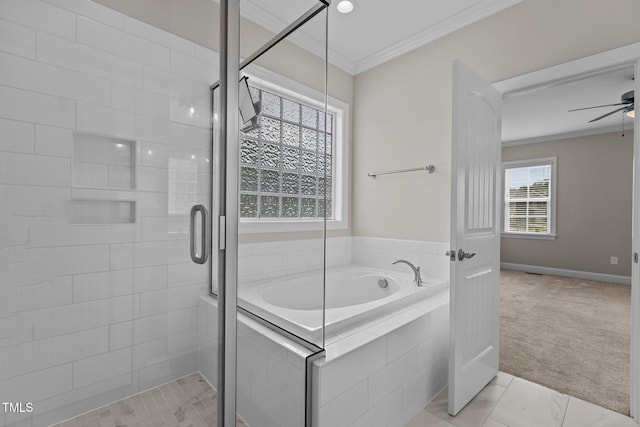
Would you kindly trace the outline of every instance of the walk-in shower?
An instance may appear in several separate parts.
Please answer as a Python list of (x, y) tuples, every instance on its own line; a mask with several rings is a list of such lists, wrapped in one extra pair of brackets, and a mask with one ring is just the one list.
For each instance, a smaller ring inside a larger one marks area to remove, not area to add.
[[(256, 12), (256, 2), (194, 0), (192, 7), (171, 7), (171, 2), (99, 0), (3, 0), (0, 11), (0, 369), (0, 426), (121, 425), (148, 422), (230, 426), (239, 421), (255, 427), (362, 425), (400, 425), (446, 384), (448, 304), (446, 244), (351, 236), (351, 130), (353, 78), (328, 63), (329, 1), (292, 1), (279, 31), (268, 31), (242, 16)], [(423, 286), (417, 287), (409, 270), (391, 265), (399, 257), (421, 267)], [(313, 53), (298, 46), (299, 38), (316, 40)], [(332, 72), (349, 83), (332, 86)], [(270, 0), (275, 8), (286, 0)]]

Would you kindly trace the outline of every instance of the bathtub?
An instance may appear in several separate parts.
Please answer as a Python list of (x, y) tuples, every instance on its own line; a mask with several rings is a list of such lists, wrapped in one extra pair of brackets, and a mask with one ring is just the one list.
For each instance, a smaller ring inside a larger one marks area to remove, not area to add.
[[(431, 278), (423, 272), (424, 285), (419, 287), (414, 284), (412, 272), (398, 272), (355, 265), (348, 265), (326, 269), (326, 284), (325, 341), (361, 324), (386, 315), (448, 290), (448, 282)], [(239, 305), (275, 324), (311, 342), (318, 343), (322, 340), (322, 293), (323, 271), (319, 270), (272, 279), (239, 284)]]

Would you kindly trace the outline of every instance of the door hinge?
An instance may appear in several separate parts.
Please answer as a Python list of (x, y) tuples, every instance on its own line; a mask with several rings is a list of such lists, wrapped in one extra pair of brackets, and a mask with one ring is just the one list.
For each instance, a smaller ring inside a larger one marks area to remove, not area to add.
[(639, 257), (638, 252), (635, 252), (633, 257), (634, 261), (634, 263), (638, 263), (639, 259)]
[(453, 249), (446, 252), (446, 257), (447, 255), (450, 259), (450, 261), (455, 262), (456, 260), (456, 253), (455, 249)]

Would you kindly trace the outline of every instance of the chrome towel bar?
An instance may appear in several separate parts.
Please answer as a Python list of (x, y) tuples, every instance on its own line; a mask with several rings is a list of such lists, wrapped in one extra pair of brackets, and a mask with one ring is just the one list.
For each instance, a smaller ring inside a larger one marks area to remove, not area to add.
[(428, 165), (423, 167), (404, 169), (387, 171), (377, 172), (371, 172), (367, 175), (375, 179), (379, 175), (393, 174), (417, 171), (426, 171), (430, 174), (434, 173), (435, 169), (435, 165)]

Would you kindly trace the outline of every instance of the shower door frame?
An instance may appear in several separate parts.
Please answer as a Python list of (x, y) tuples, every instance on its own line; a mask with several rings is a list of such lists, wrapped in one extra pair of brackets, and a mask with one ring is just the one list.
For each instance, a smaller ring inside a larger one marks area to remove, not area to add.
[[(220, 81), (210, 86), (212, 111), (211, 120), (212, 149), (215, 153), (214, 138), (214, 90), (220, 88), (220, 129), (219, 138), (218, 197), (211, 191), (210, 205), (212, 210), (210, 231), (216, 220), (218, 229), (217, 256), (217, 272), (218, 294), (213, 293), (213, 272), (210, 271), (210, 295), (218, 300), (219, 347), (218, 354), (218, 427), (234, 427), (236, 423), (237, 333), (237, 315), (238, 311), (253, 318), (260, 323), (307, 347), (314, 352), (307, 360), (306, 381), (307, 394), (310, 389), (311, 364), (324, 354), (324, 350), (258, 316), (237, 306), (238, 276), (239, 174), (239, 151), (227, 147), (239, 147), (238, 77), (240, 72), (329, 6), (330, 0), (321, 0), (315, 5), (240, 63), (240, 13), (239, 0), (221, 0), (220, 19)], [(311, 427), (312, 419), (311, 400), (306, 398), (305, 425)], [(325, 56), (325, 101), (327, 96), (327, 57)], [(209, 239), (211, 255), (214, 248), (213, 239)], [(211, 161), (212, 175), (215, 164)], [(213, 269), (213, 259), (209, 267)], [(328, 47), (325, 42), (325, 55)]]

